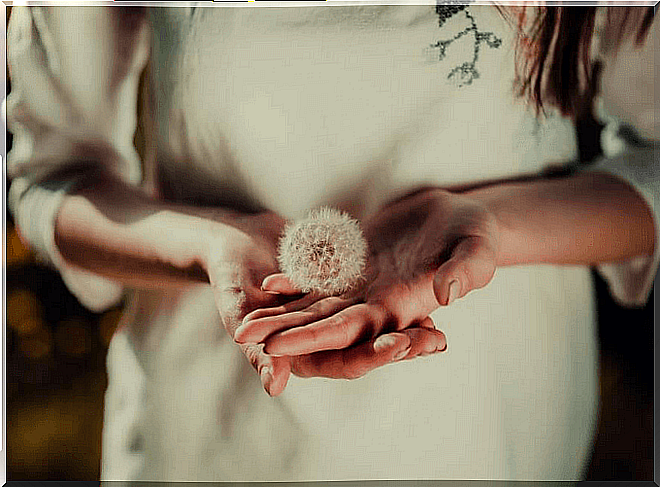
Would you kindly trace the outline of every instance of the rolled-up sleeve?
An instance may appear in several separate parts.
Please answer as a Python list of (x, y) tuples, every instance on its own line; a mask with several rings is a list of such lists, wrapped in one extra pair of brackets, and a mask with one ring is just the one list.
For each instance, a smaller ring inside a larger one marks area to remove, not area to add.
[(11, 13), (7, 41), (11, 88), (7, 101), (8, 128), (13, 135), (13, 146), (8, 156), (7, 173), (12, 182), (7, 201), (22, 237), (38, 256), (56, 267), (73, 294), (91, 310), (100, 310), (116, 303), (123, 291), (118, 284), (66, 263), (54, 243), (54, 222), (63, 197), (91, 170), (112, 172), (133, 185), (141, 181), (141, 164), (133, 143), (137, 120), (137, 98), (139, 78), (149, 56), (149, 29), (143, 9), (108, 7), (52, 7), (15, 7)]
[(658, 206), (660, 199), (660, 164), (658, 149), (654, 147), (628, 148), (616, 156), (605, 157), (598, 161), (590, 170), (606, 172), (619, 178), (634, 188), (647, 204), (653, 215), (655, 228), (655, 247), (653, 256), (640, 256), (625, 262), (609, 263), (596, 266), (599, 272), (608, 283), (612, 295), (621, 304), (625, 306), (640, 306), (645, 304), (649, 297), (660, 260), (660, 214)]
[[(596, 268), (608, 283), (613, 297), (622, 304), (628, 306), (641, 306), (648, 300), (660, 260), (660, 162), (658, 152), (660, 134), (656, 121), (657, 115), (655, 74), (659, 43), (660, 23), (655, 19), (642, 45), (638, 45), (633, 35), (616, 48), (600, 49), (599, 55), (603, 67), (600, 79), (600, 93), (596, 105), (596, 116), (605, 126), (601, 139), (604, 156), (590, 170), (606, 172), (626, 182), (637, 191), (647, 204), (653, 215), (655, 227), (655, 248), (653, 256), (640, 256), (626, 262), (602, 264)], [(629, 134), (635, 134), (636, 143), (630, 143)], [(608, 45), (601, 40), (599, 46)]]

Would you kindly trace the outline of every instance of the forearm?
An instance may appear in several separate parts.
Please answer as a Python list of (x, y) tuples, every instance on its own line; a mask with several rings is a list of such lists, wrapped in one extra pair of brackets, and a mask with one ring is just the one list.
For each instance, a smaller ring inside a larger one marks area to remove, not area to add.
[(654, 249), (655, 231), (652, 213), (640, 195), (628, 185), (615, 177), (602, 173), (585, 173), (574, 176), (531, 182), (501, 184), (473, 190), (463, 193), (485, 205), (495, 216), (499, 229), (499, 241), (498, 266), (539, 263), (588, 265), (601, 262), (618, 261), (641, 255), (652, 255)]
[[(203, 217), (204, 209), (166, 203), (150, 198), (137, 189), (118, 180), (107, 177), (97, 177), (86, 182), (75, 193), (65, 197), (55, 222), (55, 243), (64, 259), (71, 264), (126, 284), (141, 287), (177, 286), (209, 282), (204, 264), (209, 238), (211, 221)], [(213, 222), (214, 241), (221, 246), (224, 237), (227, 242), (237, 230), (218, 222)], [(214, 208), (214, 214), (220, 212)]]

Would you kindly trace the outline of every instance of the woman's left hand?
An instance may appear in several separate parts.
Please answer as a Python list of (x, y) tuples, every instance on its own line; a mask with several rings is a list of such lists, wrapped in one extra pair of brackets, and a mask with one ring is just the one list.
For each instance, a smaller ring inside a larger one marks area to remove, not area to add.
[[(296, 356), (291, 370), (298, 375), (333, 375), (325, 372), (333, 371), (332, 362), (351, 360), (365, 365), (356, 369), (366, 372), (382, 364), (369, 363), (374, 356), (374, 347), (379, 340), (406, 340), (407, 334), (411, 346), (402, 359), (446, 349), (446, 337), (435, 329), (429, 315), (441, 305), (447, 305), (474, 289), (483, 287), (491, 280), (495, 270), (498, 246), (498, 232), (495, 218), (485, 208), (468, 197), (437, 189), (425, 189), (391, 202), (363, 224), (369, 247), (369, 253), (364, 281), (360, 286), (338, 297), (321, 297), (311, 294), (280, 307), (255, 310), (246, 316), (241, 327), (235, 332), (235, 340), (244, 343), (264, 343), (266, 354)], [(298, 292), (282, 274), (274, 274), (265, 279), (262, 286), (265, 290), (287, 294)]]

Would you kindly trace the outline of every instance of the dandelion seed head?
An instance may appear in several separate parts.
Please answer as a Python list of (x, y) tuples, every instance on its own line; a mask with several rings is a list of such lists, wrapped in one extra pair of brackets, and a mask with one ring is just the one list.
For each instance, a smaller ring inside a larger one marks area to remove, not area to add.
[(332, 208), (324, 207), (312, 211), (304, 218), (288, 225), (280, 242), (278, 259), (281, 271), (290, 279), (293, 284), (304, 292), (314, 291), (327, 295), (336, 295), (345, 292), (357, 283), (362, 277), (362, 273), (365, 265), (367, 246), (359, 223), (348, 215)]

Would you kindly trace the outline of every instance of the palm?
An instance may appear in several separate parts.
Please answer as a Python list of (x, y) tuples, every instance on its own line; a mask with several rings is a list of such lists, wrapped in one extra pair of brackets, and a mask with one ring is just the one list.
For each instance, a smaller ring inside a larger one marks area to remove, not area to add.
[[(435, 191), (419, 193), (397, 201), (385, 207), (365, 224), (365, 232), (370, 245), (371, 253), (368, 263), (367, 284), (364, 294), (366, 303), (384, 306), (398, 321), (394, 324), (396, 329), (407, 328), (411, 323), (424, 319), (441, 304), (447, 304), (448, 290), (443, 289), (443, 282), (436, 283), (436, 276), (440, 268), (450, 262), (460, 248), (479, 245), (492, 249), (495, 245), (492, 217), (486, 210), (468, 200), (447, 192)], [(482, 287), (490, 278), (494, 269), (494, 256), (493, 252), (493, 268), (482, 269), (478, 276), (468, 273), (466, 269), (456, 268), (449, 273), (454, 277), (459, 273), (464, 289)]]
[[(342, 376), (331, 369), (322, 369), (319, 357), (336, 360), (339, 352), (341, 360), (359, 362), (358, 370), (365, 372), (384, 364), (375, 360), (371, 364), (364, 360), (373, 350), (364, 346), (376, 337), (394, 336), (409, 344), (408, 358), (438, 350), (445, 345), (444, 335), (435, 330), (428, 316), (440, 305), (446, 305), (453, 299), (484, 285), (491, 279), (494, 271), (497, 234), (492, 215), (465, 197), (437, 190), (409, 195), (386, 206), (363, 225), (370, 249), (364, 280), (359, 286), (339, 297), (324, 298), (312, 295), (274, 308), (257, 310), (249, 314), (235, 336), (238, 341), (249, 343), (264, 343), (266, 352), (273, 355), (297, 355), (292, 362), (295, 374), (310, 375), (310, 370), (332, 376)], [(284, 292), (296, 292), (282, 275), (269, 276), (264, 285), (269, 289)], [(459, 283), (450, 297), (450, 283), (455, 280)]]

